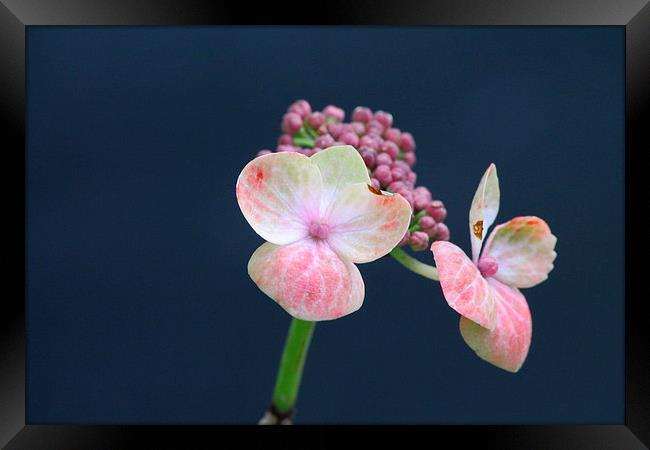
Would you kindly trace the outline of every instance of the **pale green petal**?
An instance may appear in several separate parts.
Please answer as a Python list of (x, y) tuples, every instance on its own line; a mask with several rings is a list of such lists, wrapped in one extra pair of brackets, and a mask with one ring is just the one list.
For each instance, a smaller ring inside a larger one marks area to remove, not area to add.
[(321, 173), (323, 183), (321, 203), (321, 211), (323, 215), (327, 215), (335, 199), (339, 194), (340, 189), (349, 184), (358, 183), (370, 184), (370, 178), (365, 164), (359, 152), (353, 147), (348, 145), (330, 147), (313, 155), (311, 159), (318, 167)]
[(474, 263), (478, 262), (482, 244), (489, 228), (496, 218), (499, 208), (500, 192), (496, 166), (492, 163), (484, 174), (479, 184), (472, 202), (469, 215), (469, 226), (471, 241), (472, 255)]

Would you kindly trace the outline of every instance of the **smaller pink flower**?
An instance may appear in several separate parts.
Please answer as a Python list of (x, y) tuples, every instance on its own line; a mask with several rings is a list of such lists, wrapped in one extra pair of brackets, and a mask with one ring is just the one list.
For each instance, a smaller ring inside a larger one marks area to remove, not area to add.
[(248, 264), (248, 273), (257, 286), (291, 315), (301, 320), (318, 321), (335, 319), (351, 313), (360, 308), (364, 299), (364, 283), (356, 264), (373, 261), (385, 255), (399, 244), (408, 228), (411, 217), (411, 207), (402, 196), (381, 191), (372, 182), (363, 159), (354, 146), (332, 146), (308, 157), (298, 152), (271, 153), (255, 158), (244, 167), (237, 181), (236, 194), (241, 211), (253, 229), (267, 241), (254, 252)]
[(554, 249), (557, 240), (544, 220), (534, 216), (516, 217), (508, 222), (498, 225), (487, 239), (482, 254), (483, 241), (498, 212), (500, 194), (496, 167), (492, 163), (483, 176), (470, 207), (469, 226), (472, 250), (472, 261), (457, 245), (444, 241), (435, 241), (431, 247), (438, 271), (443, 294), (449, 306), (461, 314), (460, 329), (463, 339), (481, 358), (500, 368), (517, 373), (527, 356), (532, 336), (532, 319), (526, 299), (519, 289), (535, 286), (545, 280), (552, 269), (556, 253)]

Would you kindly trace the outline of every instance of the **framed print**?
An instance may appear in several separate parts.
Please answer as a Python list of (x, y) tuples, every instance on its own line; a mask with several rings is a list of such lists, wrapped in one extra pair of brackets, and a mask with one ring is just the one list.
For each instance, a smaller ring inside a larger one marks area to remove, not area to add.
[(347, 432), (417, 434), (424, 439), (452, 438), (462, 446), (488, 442), (495, 448), (644, 448), (650, 443), (647, 333), (634, 257), (640, 257), (634, 205), (640, 204), (640, 156), (649, 143), (642, 131), (648, 119), (649, 6), (644, 1), (535, 3), (529, 2), (368, 2), (331, 4), (322, 12), (204, 2), (48, 2), (3, 0), (1, 34), (5, 153), (17, 180), (5, 189), (13, 252), (3, 319), (0, 443), (7, 448), (112, 448), (209, 443), (224, 437), (253, 439), (306, 433), (333, 443)]

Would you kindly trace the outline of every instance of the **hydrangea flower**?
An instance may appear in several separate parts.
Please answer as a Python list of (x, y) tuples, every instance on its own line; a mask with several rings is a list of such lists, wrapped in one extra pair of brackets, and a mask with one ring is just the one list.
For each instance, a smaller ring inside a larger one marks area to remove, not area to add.
[(500, 368), (517, 373), (526, 358), (530, 345), (532, 333), (532, 321), (530, 311), (524, 295), (517, 289), (532, 287), (544, 281), (552, 269), (556, 253), (554, 249), (557, 240), (544, 220), (534, 216), (518, 217), (497, 226), (488, 238), (482, 253), (483, 241), (487, 231), (494, 221), (498, 212), (500, 194), (496, 168), (493, 163), (483, 175), (473, 200), (469, 215), (469, 223), (472, 253), (471, 261), (458, 246), (445, 241), (434, 242), (431, 247), (438, 271), (443, 294), (449, 306), (461, 314), (460, 329), (463, 339), (481, 358)]
[[(236, 187), (236, 195), (242, 213), (256, 233), (267, 241), (254, 252), (248, 264), (248, 273), (257, 286), (295, 318), (310, 321), (332, 320), (351, 313), (361, 307), (364, 297), (365, 287), (360, 273), (355, 264), (373, 261), (390, 252), (400, 241), (408, 228), (411, 217), (411, 206), (402, 196), (382, 191), (372, 186), (364, 160), (356, 149), (348, 145), (329, 147), (309, 157), (297, 152), (270, 153), (259, 156), (247, 164), (239, 176)], [(341, 114), (334, 109), (327, 114)]]

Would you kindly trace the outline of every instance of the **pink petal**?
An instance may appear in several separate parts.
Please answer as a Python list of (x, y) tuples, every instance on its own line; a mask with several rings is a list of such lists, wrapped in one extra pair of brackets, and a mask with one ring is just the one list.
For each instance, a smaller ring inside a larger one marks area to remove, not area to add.
[(248, 273), (261, 290), (274, 300), (292, 316), (303, 320), (318, 321), (335, 319), (354, 312), (361, 307), (364, 297), (365, 288), (360, 273), (354, 264), (340, 259), (329, 247), (325, 241), (306, 239), (282, 247), (266, 242), (253, 253), (248, 265)]
[(439, 275), (440, 282), (444, 296), (449, 306), (465, 317), (489, 329), (494, 328), (496, 321), (496, 311), (493, 297), (487, 281), (482, 277), (478, 269), (462, 250), (452, 243), (445, 241), (435, 241), (431, 247)]
[(517, 372), (527, 357), (532, 337), (532, 321), (530, 311), (525, 298), (518, 289), (507, 286), (492, 278), (488, 282), (493, 292), (496, 304), (497, 314), (496, 327), (491, 331), (463, 317), (460, 321), (460, 330), (463, 338), (470, 348), (474, 350), (480, 358), (498, 367), (511, 372)]
[(266, 240), (279, 245), (291, 243), (306, 237), (310, 218), (318, 214), (322, 182), (318, 167), (307, 157), (298, 153), (283, 152), (264, 155), (256, 158), (246, 165), (239, 176), (236, 187), (237, 200), (244, 216), (254, 230)]
[(483, 255), (489, 255), (498, 262), (498, 269), (494, 277), (504, 283), (521, 288), (531, 287), (544, 281), (553, 267), (553, 262), (556, 257), (554, 249), (557, 240), (546, 223), (540, 218), (532, 216), (517, 217), (503, 224), (498, 225), (487, 240)]
[(487, 231), (494, 221), (498, 212), (500, 195), (496, 166), (492, 163), (484, 174), (477, 189), (471, 205), (469, 216), (469, 226), (472, 250), (472, 259), (476, 265), (478, 261), (484, 237), (487, 235)]
[(340, 189), (327, 219), (331, 230), (327, 240), (334, 250), (342, 257), (353, 262), (362, 263), (373, 261), (385, 255), (398, 245), (408, 228), (411, 217), (411, 208), (407, 200), (399, 194), (392, 194), (378, 190), (364, 183), (357, 183), (348, 185)]

